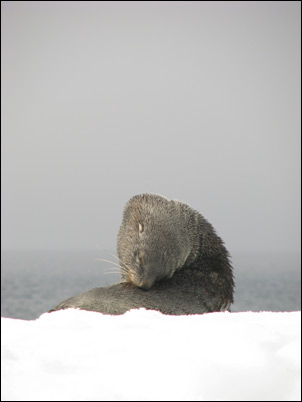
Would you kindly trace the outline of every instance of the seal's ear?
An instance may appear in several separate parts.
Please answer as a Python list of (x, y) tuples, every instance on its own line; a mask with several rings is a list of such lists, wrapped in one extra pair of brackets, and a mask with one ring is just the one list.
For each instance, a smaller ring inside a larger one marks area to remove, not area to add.
[(144, 225), (140, 223), (139, 224), (139, 234), (143, 233), (144, 229)]

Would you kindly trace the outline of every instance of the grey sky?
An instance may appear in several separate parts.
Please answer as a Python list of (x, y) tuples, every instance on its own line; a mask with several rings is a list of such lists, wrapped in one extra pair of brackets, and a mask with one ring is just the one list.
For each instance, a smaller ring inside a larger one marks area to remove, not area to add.
[(212, 223), (230, 251), (300, 251), (300, 142), (301, 2), (3, 2), (1, 6), (2, 16), (2, 249), (65, 249), (114, 248), (124, 206), (130, 196), (143, 192), (156, 193), (186, 202), (199, 211)]

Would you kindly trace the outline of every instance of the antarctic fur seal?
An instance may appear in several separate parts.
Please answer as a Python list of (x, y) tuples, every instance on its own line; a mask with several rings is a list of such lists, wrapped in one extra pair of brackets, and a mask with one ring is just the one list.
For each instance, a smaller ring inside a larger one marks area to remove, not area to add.
[(233, 301), (234, 280), (228, 252), (225, 247), (222, 240), (216, 233), (213, 227), (201, 214), (184, 203), (153, 194), (141, 194), (133, 197), (129, 200), (125, 207), (117, 241), (117, 248), (121, 271), (122, 282), (106, 288), (96, 288), (68, 299), (57, 305), (53, 311), (72, 307), (86, 310), (97, 311), (107, 314), (122, 314), (129, 309), (142, 307), (158, 310), (166, 314), (199, 314), (207, 312), (230, 310), (230, 306)]

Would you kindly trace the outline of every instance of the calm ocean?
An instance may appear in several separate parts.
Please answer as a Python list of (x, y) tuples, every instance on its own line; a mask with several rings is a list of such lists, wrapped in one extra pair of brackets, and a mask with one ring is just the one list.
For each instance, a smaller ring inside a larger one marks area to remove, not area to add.
[[(119, 274), (111, 274), (115, 266), (96, 259), (99, 258), (116, 261), (108, 252), (95, 250), (83, 251), (3, 251), (1, 258), (2, 265), (1, 282), (1, 316), (31, 320), (52, 308), (62, 300), (95, 287), (107, 286), (119, 281)], [(236, 285), (235, 292), (235, 301), (232, 307), (232, 312), (247, 311), (294, 311), (301, 310), (301, 260), (298, 254), (241, 253), (232, 255)]]

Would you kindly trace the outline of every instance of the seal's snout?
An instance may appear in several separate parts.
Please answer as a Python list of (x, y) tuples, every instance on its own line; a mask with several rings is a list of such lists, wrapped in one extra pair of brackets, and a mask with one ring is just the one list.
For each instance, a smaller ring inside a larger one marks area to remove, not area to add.
[(147, 275), (142, 274), (140, 275), (136, 272), (130, 272), (128, 275), (128, 281), (132, 283), (135, 286), (143, 290), (147, 290), (151, 288), (153, 286), (154, 280), (151, 280), (153, 279), (147, 277)]

